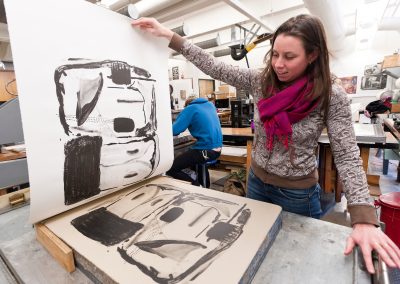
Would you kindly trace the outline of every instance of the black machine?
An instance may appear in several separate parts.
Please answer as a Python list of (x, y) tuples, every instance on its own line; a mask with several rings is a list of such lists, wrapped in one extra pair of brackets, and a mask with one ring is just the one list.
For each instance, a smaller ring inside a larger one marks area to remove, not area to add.
[(237, 61), (242, 59), (246, 57), (247, 53), (251, 51), (254, 48), (260, 43), (264, 41), (272, 39), (272, 37), (275, 35), (271, 33), (265, 33), (258, 36), (257, 37), (254, 41), (246, 45), (244, 43), (231, 46), (230, 45), (231, 53), (231, 57), (235, 60)]
[(215, 107), (218, 109), (225, 109), (229, 108), (230, 104), (230, 99), (228, 98), (224, 99), (219, 99), (215, 100)]
[(246, 127), (250, 127), (251, 119), (253, 119), (254, 109), (254, 105), (252, 101), (250, 100), (231, 100), (230, 105), (231, 103), (231, 127), (236, 128)]

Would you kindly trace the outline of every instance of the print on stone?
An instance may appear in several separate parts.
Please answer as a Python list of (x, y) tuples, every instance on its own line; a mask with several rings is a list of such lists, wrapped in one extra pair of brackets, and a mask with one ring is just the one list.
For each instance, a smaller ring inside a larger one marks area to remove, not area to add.
[(124, 261), (135, 266), (143, 273), (158, 283), (177, 283), (181, 281), (192, 281), (201, 274), (226, 250), (230, 248), (241, 235), (251, 215), (251, 211), (245, 202), (241, 204), (231, 201), (192, 192), (169, 185), (159, 184), (148, 184), (131, 191), (104, 204), (90, 209), (88, 213), (82, 215), (72, 220), (71, 224), (81, 233), (91, 239), (118, 251)]

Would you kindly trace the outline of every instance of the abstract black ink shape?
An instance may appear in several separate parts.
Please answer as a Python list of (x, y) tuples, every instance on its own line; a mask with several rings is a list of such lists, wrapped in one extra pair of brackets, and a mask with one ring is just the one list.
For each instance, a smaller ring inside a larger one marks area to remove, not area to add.
[(102, 88), (104, 83), (102, 74), (100, 72), (99, 77), (92, 80), (80, 80), (80, 90), (77, 94), (77, 100), (76, 113), (77, 123), (80, 127), (87, 119), (95, 107), (99, 98)]
[(200, 249), (204, 249), (207, 247), (199, 243), (190, 241), (172, 240), (160, 240), (156, 241), (143, 241), (134, 244), (140, 249), (157, 255), (163, 258), (168, 257), (175, 260), (180, 261), (184, 259), (186, 255), (195, 250)]
[(118, 85), (127, 85), (131, 84), (130, 66), (124, 62), (113, 62), (111, 66), (111, 78), (112, 82)]
[(135, 126), (135, 125), (134, 121), (130, 118), (120, 117), (118, 117), (113, 120), (114, 126), (114, 131), (119, 133), (124, 132), (131, 132), (134, 130)]
[(129, 238), (142, 228), (143, 224), (130, 221), (122, 218), (106, 210), (106, 208), (102, 207), (97, 209), (72, 220), (71, 223), (78, 231), (89, 238), (99, 242), (106, 246), (111, 246), (121, 242)]
[(251, 213), (250, 209), (244, 209), (240, 214), (237, 219), (237, 222), (240, 224), (246, 224), (249, 219), (251, 215)]
[(147, 77), (145, 78), (150, 78), (151, 76), (150, 72), (148, 72), (148, 71), (144, 69), (139, 67), (133, 66), (133, 72), (140, 76)]
[(81, 136), (67, 142), (64, 147), (65, 160), (64, 163), (64, 199), (65, 205), (69, 205), (96, 195), (100, 193), (99, 182), (100, 184), (100, 154), (102, 143), (102, 137), (98, 136)]
[(174, 221), (181, 216), (184, 211), (182, 208), (178, 207), (174, 207), (170, 209), (167, 212), (160, 216), (160, 220), (166, 222), (170, 223)]
[(241, 233), (241, 227), (236, 226), (231, 224), (222, 222), (217, 222), (211, 229), (207, 231), (207, 236), (209, 239), (214, 239), (221, 242), (229, 242), (233, 239), (237, 239), (237, 233)]
[[(152, 76), (147, 70), (134, 66), (132, 66), (127, 63), (123, 61), (113, 60), (105, 60), (101, 61), (82, 63), (76, 63), (68, 64), (60, 66), (55, 70), (54, 75), (54, 80), (56, 87), (56, 91), (57, 97), (59, 104), (59, 116), (60, 122), (63, 127), (65, 133), (68, 135), (70, 134), (69, 126), (66, 120), (64, 108), (64, 101), (65, 89), (64, 84), (61, 79), (63, 76), (67, 76), (66, 71), (70, 70), (87, 69), (93, 69), (106, 67), (113, 68), (113, 66), (117, 66), (122, 70), (122, 66), (124, 66), (124, 71), (127, 68), (140, 77), (134, 77), (137, 79), (156, 81), (153, 79), (148, 79)], [(124, 82), (128, 82), (127, 76), (128, 74), (124, 72), (124, 75), (112, 76), (111, 80), (114, 80), (119, 83)], [(76, 61), (80, 59), (75, 58), (71, 58), (71, 61)], [(131, 75), (129, 75), (129, 81), (128, 86), (131, 82)]]

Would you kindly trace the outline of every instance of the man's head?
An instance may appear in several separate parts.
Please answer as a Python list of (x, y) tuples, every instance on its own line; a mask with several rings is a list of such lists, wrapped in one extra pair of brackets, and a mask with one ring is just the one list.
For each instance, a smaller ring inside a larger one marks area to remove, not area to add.
[(198, 98), (194, 95), (192, 95), (190, 96), (186, 99), (184, 107), (185, 106), (186, 107), (187, 106), (193, 101)]

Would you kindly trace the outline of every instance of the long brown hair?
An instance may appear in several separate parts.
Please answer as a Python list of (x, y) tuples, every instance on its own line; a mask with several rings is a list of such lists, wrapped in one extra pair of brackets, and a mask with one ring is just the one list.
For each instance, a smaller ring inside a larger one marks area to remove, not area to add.
[(314, 80), (314, 84), (313, 91), (308, 95), (312, 99), (320, 99), (325, 120), (326, 118), (330, 99), (332, 92), (332, 85), (329, 64), (329, 54), (326, 41), (326, 37), (323, 25), (319, 18), (311, 15), (302, 14), (291, 18), (278, 27), (271, 41), (271, 48), (265, 57), (266, 66), (261, 75), (262, 77), (262, 90), (264, 97), (268, 97), (272, 95), (271, 91), (280, 85), (280, 83), (271, 65), (272, 59), (272, 50), (276, 39), (278, 35), (283, 34), (293, 36), (298, 38), (301, 40), (307, 56), (316, 50), (318, 56), (312, 63), (307, 66), (305, 73), (310, 75)]

